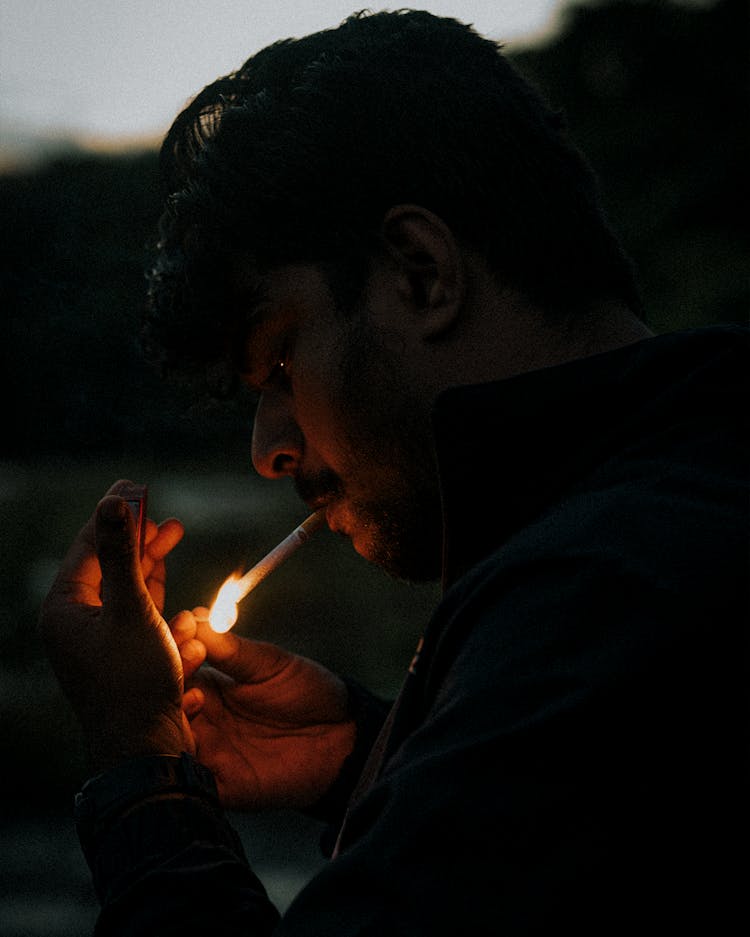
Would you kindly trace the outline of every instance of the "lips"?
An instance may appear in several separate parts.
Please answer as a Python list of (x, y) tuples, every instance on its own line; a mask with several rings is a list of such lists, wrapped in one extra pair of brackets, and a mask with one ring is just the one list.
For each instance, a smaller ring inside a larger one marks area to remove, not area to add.
[(316, 511), (321, 509), (325, 510), (326, 523), (330, 530), (335, 533), (345, 533), (343, 499), (339, 496), (329, 496), (310, 500), (306, 502), (311, 511)]
[(324, 469), (315, 473), (300, 473), (295, 476), (294, 483), (297, 492), (300, 497), (309, 507), (312, 512), (324, 508), (326, 512), (326, 521), (329, 528), (333, 532), (345, 534), (343, 495), (341, 482), (337, 475), (329, 469)]
[(294, 484), (299, 497), (314, 509), (324, 506), (341, 494), (340, 482), (337, 476), (329, 470), (323, 470), (313, 474), (304, 474), (300, 472), (294, 478)]
[(330, 530), (335, 533), (344, 533), (341, 523), (340, 516), (337, 520), (337, 515), (341, 512), (336, 510), (337, 506), (335, 502), (329, 502), (326, 506), (326, 521)]

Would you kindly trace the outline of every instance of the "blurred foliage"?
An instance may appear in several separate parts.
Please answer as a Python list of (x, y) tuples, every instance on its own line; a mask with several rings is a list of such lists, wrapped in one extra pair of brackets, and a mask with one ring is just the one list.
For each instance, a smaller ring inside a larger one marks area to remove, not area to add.
[(600, 176), (607, 211), (637, 269), (650, 325), (657, 333), (721, 322), (748, 322), (750, 283), (747, 218), (750, 110), (750, 4), (745, 0), (720, 0), (716, 3), (654, 2), (650, 0), (602, 0), (568, 6), (560, 34), (551, 45), (514, 55), (515, 64), (565, 116), (572, 135)]
[(123, 452), (171, 452), (176, 458), (194, 448), (196, 439), (225, 446), (239, 438), (235, 421), (249, 418), (249, 412), (240, 413), (240, 402), (197, 405), (186, 387), (167, 386), (141, 358), (138, 343), (149, 245), (155, 236), (159, 207), (156, 153), (147, 153), (117, 157), (81, 157), (56, 161), (32, 173), (0, 176), (0, 209), (3, 219), (0, 295), (6, 314), (5, 373), (12, 391), (16, 421), (13, 434), (4, 434), (5, 455), (13, 458), (59, 452), (81, 457)]

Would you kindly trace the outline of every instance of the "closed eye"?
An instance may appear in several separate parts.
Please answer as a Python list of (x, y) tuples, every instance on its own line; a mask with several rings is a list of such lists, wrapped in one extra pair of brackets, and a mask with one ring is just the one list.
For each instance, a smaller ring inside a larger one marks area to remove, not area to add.
[(274, 383), (279, 380), (286, 378), (288, 373), (287, 362), (286, 358), (280, 358), (271, 368), (264, 382), (264, 384)]
[(281, 353), (270, 368), (266, 377), (263, 383), (263, 387), (276, 387), (281, 385), (285, 386), (290, 381), (290, 356), (288, 350), (288, 346), (285, 346)]
[(290, 354), (284, 349), (260, 378), (252, 374), (243, 374), (243, 379), (248, 386), (258, 394), (274, 389), (282, 389), (288, 386), (290, 379)]
[(257, 394), (274, 389), (284, 389), (289, 385), (292, 353), (297, 331), (279, 327), (279, 323), (269, 320), (253, 330), (244, 343), (242, 359), (238, 363), (239, 369), (243, 383)]

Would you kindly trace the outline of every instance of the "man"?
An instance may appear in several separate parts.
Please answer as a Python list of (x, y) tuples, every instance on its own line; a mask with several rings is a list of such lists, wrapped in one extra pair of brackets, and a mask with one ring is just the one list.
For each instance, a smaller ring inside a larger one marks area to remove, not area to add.
[[(182, 535), (180, 522), (150, 523), (140, 561), (124, 481), (111, 488), (73, 545), (43, 607), (41, 625), (54, 667), (85, 729), (93, 773), (76, 801), (77, 826), (102, 904), (100, 934), (448, 935), (484, 926), (499, 934), (665, 934), (700, 925), (718, 933), (740, 895), (734, 848), (744, 846), (747, 465), (743, 407), (748, 337), (743, 329), (720, 328), (654, 337), (643, 323), (630, 267), (600, 210), (593, 176), (558, 121), (490, 43), (456, 21), (403, 12), (354, 16), (335, 30), (273, 45), (201, 92), (177, 119), (164, 144), (165, 213), (151, 282), (147, 344), (166, 368), (201, 368), (214, 376), (227, 361), (258, 394), (251, 458), (262, 476), (293, 478), (301, 497), (363, 556), (398, 577), (443, 580), (444, 594), (392, 708), (314, 663), (267, 644), (213, 633), (200, 609), (163, 621), (164, 558)], [(331, 822), (331, 859), (279, 920), (221, 809), (277, 806), (308, 810)]]

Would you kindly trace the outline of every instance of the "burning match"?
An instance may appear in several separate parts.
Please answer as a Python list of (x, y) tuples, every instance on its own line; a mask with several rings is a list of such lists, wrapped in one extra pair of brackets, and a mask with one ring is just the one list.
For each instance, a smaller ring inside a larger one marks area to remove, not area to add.
[(320, 508), (298, 526), (263, 558), (243, 575), (231, 574), (219, 590), (209, 613), (209, 624), (214, 631), (222, 633), (229, 631), (238, 619), (238, 603), (270, 573), (287, 560), (325, 522), (325, 508)]

